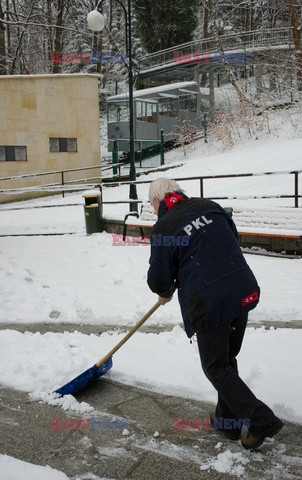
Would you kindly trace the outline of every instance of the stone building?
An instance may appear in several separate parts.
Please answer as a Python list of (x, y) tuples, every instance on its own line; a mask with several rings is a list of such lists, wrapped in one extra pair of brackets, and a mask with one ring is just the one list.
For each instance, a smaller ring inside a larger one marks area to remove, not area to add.
[[(63, 74), (61, 75), (32, 75), (0, 76), (0, 178), (37, 173), (58, 171), (91, 166), (98, 166), (99, 168), (77, 172), (69, 172), (64, 174), (64, 182), (83, 178), (100, 176), (101, 155), (100, 150), (98, 75), (78, 74)], [(11, 180), (0, 180), (0, 189), (57, 183), (61, 182), (62, 173)], [(0, 195), (0, 202), (23, 198), (19, 196)]]

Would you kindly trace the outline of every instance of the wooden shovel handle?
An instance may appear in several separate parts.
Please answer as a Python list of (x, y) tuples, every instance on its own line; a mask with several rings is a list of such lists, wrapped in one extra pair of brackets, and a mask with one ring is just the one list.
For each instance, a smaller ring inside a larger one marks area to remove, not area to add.
[(96, 364), (97, 367), (99, 367), (109, 359), (126, 341), (135, 333), (152, 314), (158, 309), (160, 305), (159, 301), (157, 301), (155, 305), (144, 315), (141, 319), (120, 341), (115, 347), (113, 347), (111, 351), (98, 362)]

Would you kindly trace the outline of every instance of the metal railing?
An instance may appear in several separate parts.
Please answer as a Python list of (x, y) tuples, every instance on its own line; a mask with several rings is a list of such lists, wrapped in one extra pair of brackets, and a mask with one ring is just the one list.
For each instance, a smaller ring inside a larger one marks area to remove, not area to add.
[[(299, 200), (302, 196), (299, 193), (299, 176), (302, 172), (302, 170), (296, 170), (294, 171), (280, 171), (270, 172), (248, 173), (230, 174), (212, 175), (174, 178), (177, 181), (198, 181), (200, 189), (200, 197), (204, 197), (204, 182), (210, 180), (267, 176), (273, 177), (277, 175), (293, 175), (293, 194), (263, 195), (245, 195), (243, 199), (266, 199), (281, 198), (294, 199), (294, 207), (299, 208)], [(54, 184), (42, 185), (38, 185), (34, 187), (22, 188), (0, 189), (0, 194), (6, 194), (21, 193), (25, 191), (50, 192), (78, 191), (87, 188), (98, 188), (102, 189), (112, 187), (134, 184), (138, 185), (143, 184), (149, 184), (153, 180), (121, 181), (77, 185), (75, 184), (84, 180), (78, 180)], [(89, 167), (77, 169), (73, 169), (56, 172), (46, 172), (39, 174), (28, 174), (20, 176), (6, 177), (0, 178), (0, 180), (6, 180), (20, 178), (25, 178), (29, 176), (37, 176), (58, 173), (91, 169), (101, 167)], [(125, 200), (106, 201), (103, 196), (102, 204), (142, 203), (140, 200)], [(211, 196), (210, 198), (214, 200), (229, 200), (242, 199), (242, 196)], [(100, 177), (94, 177), (86, 180), (93, 180)], [(113, 168), (111, 166), (107, 168)]]
[[(289, 47), (293, 46), (293, 27), (284, 27), (266, 30), (257, 30), (219, 36), (222, 47), (225, 52), (235, 50), (246, 50), (249, 48), (254, 50), (258, 48), (263, 50), (263, 47), (274, 47), (282, 45)], [(188, 53), (192, 56), (196, 52), (205, 53), (211, 53), (217, 50), (217, 43), (215, 37), (209, 37), (211, 38), (198, 40), (174, 46), (170, 48), (149, 54), (138, 58), (139, 68), (139, 73), (154, 67), (158, 67), (169, 64), (174, 63), (174, 52), (182, 50), (183, 54)]]
[[(250, 173), (230, 174), (212, 175), (188, 177), (184, 177), (174, 178), (175, 181), (199, 181), (200, 191), (200, 197), (204, 198), (204, 182), (208, 180), (227, 179), (234, 178), (255, 177), (264, 176), (289, 175), (293, 175), (294, 180), (293, 185), (293, 194), (291, 195), (284, 194), (276, 195), (245, 195), (243, 199), (257, 199), (288, 198), (294, 199), (294, 207), (299, 208), (299, 198), (302, 198), (302, 195), (299, 194), (299, 176), (302, 172), (302, 170), (296, 170), (294, 171), (285, 171)], [(152, 180), (144, 180), (146, 181), (124, 182), (116, 182), (106, 183), (106, 187), (123, 185), (138, 184), (147, 184), (152, 182)], [(233, 200), (242, 198), (242, 196), (211, 196), (211, 200)], [(103, 204), (124, 203), (126, 202), (108, 202), (104, 201)]]
[[(56, 182), (33, 186), (16, 188), (0, 189), (0, 194), (18, 193), (18, 189), (20, 194), (21, 192), (28, 193), (32, 191), (39, 191), (39, 189), (46, 191), (48, 187), (63, 187), (66, 185), (74, 185), (80, 183), (92, 181), (101, 181), (101, 172), (112, 168), (110, 165), (104, 168), (99, 165), (96, 166), (80, 167), (77, 168), (43, 172), (35, 173), (31, 173), (19, 175), (15, 175), (4, 177), (0, 177), (0, 181), (6, 181), (21, 180), (29, 178), (34, 178), (48, 176), (58, 176), (58, 181)], [(70, 180), (66, 180), (66, 175), (73, 172), (77, 172), (95, 170), (100, 169), (100, 175), (93, 177), (88, 177)], [(117, 164), (116, 167), (120, 168), (122, 164)], [(64, 189), (62, 189), (62, 194), (64, 198)], [(65, 189), (69, 191), (71, 189)], [(55, 191), (55, 188), (52, 190)]]

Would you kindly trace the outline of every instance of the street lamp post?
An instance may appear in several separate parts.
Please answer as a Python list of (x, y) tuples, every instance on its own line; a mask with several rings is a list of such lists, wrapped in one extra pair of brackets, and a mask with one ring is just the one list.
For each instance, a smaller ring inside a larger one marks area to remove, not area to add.
[[(131, 16), (131, 0), (128, 0), (128, 7), (127, 11), (121, 0), (116, 0), (123, 9), (125, 16), (126, 38), (126, 51), (128, 58), (128, 71), (129, 93), (129, 141), (130, 169), (130, 181), (135, 181), (136, 179), (135, 159), (134, 136), (134, 113), (133, 90), (133, 76), (132, 53), (132, 39)], [(94, 31), (102, 31), (105, 24), (103, 15), (97, 10), (105, 0), (100, 0), (97, 5), (95, 10), (94, 10), (87, 15), (88, 28)], [(130, 199), (137, 199), (137, 195), (136, 184), (130, 184), (130, 191), (129, 195)], [(137, 203), (130, 203), (130, 211), (137, 211)]]

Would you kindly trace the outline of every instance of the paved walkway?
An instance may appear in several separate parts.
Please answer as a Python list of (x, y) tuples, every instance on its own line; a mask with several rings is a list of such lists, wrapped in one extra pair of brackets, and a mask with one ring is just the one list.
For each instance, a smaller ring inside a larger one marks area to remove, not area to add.
[[(69, 323), (62, 323), (58, 324), (52, 323), (26, 323), (28, 324), (20, 323), (8, 323), (10, 324), (0, 323), (0, 330), (9, 329), (18, 331), (22, 333), (28, 331), (34, 333), (39, 332), (42, 334), (49, 332), (60, 333), (77, 331), (88, 335), (93, 334), (97, 335), (109, 331), (116, 331), (120, 333), (128, 332), (133, 325), (97, 325), (99, 324), (92, 325)], [(275, 328), (285, 328), (302, 329), (302, 320), (296, 320), (294, 321), (269, 321), (255, 322), (249, 321), (248, 328), (252, 327), (259, 328), (265, 327), (266, 329)], [(174, 330), (173, 329), (177, 324), (164, 324), (166, 325), (142, 326), (139, 331), (145, 333), (157, 333)], [(179, 323), (178, 326), (183, 327), (183, 323)]]
[[(0, 388), (0, 423), (1, 427), (0, 452), (34, 464), (47, 465), (62, 471), (72, 480), (98, 480), (102, 479), (177, 480), (227, 479), (268, 480), (302, 479), (302, 460), (300, 456), (302, 449), (301, 426), (287, 423), (275, 439), (266, 441), (258, 452), (247, 452), (241, 446), (240, 442), (229, 441), (219, 433), (211, 429), (187, 430), (177, 430), (173, 428), (173, 417), (182, 417), (192, 420), (196, 418), (207, 418), (213, 406), (188, 399), (162, 395), (142, 389), (114, 383), (102, 378), (77, 396), (77, 400), (87, 402), (96, 409), (91, 415), (83, 415), (85, 419), (89, 418), (88, 429), (51, 429), (52, 417), (64, 419), (79, 418), (77, 414), (44, 404), (30, 401), (26, 393), (5, 388)], [(127, 419), (129, 435), (123, 435), (123, 428), (91, 428), (91, 417), (105, 419)], [(159, 436), (154, 436), (155, 432), (159, 432)]]
[[(45, 404), (30, 401), (27, 393), (0, 387), (0, 452), (34, 464), (47, 465), (62, 471), (72, 480), (117, 480), (121, 479), (160, 480), (244, 479), (249, 480), (273, 480), (302, 479), (302, 443), (301, 426), (288, 422), (276, 438), (267, 440), (258, 452), (246, 452), (239, 442), (231, 442), (213, 429), (174, 429), (174, 416), (186, 419), (207, 419), (214, 406), (189, 399), (163, 395), (140, 388), (119, 384), (102, 378), (75, 396), (77, 400), (86, 402), (94, 408), (93, 413), (81, 417), (89, 420), (87, 429), (52, 429), (52, 417), (68, 419), (69, 426), (72, 418), (80, 418), (78, 414)], [(77, 330), (87, 334), (99, 334), (103, 331), (117, 329), (124, 332), (125, 327), (113, 326), (62, 324), (0, 324), (0, 328), (45, 333), (49, 331), (60, 332)], [(116, 419), (118, 423), (124, 418), (129, 434), (124, 435), (120, 424), (115, 424), (115, 428), (91, 428), (96, 419), (101, 417), (102, 427), (114, 426), (109, 420)], [(157, 332), (172, 329), (173, 325), (161, 327), (146, 327), (141, 329), (146, 332)], [(294, 323), (282, 326), (301, 328), (301, 322)], [(270, 328), (272, 322), (265, 322), (265, 327)], [(160, 436), (154, 436), (157, 431)]]

